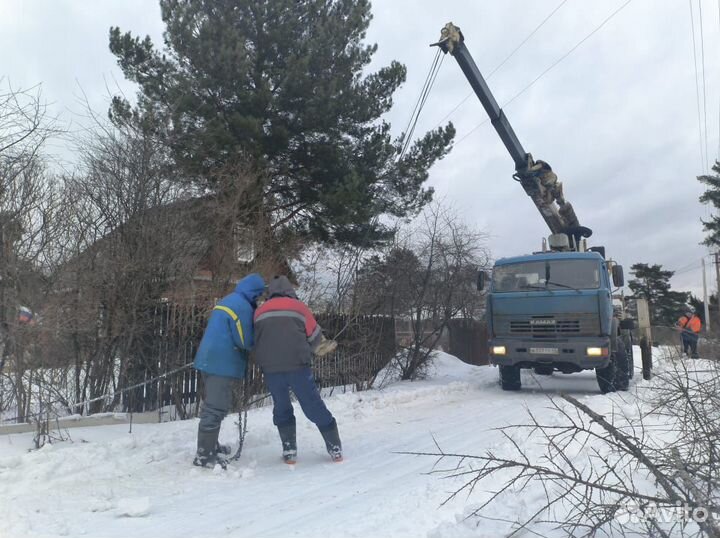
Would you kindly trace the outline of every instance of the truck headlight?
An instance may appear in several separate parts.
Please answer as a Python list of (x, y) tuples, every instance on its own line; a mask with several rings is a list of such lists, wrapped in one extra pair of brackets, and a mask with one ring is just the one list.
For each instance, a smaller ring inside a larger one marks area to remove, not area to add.
[(592, 357), (604, 357), (608, 356), (608, 348), (602, 347), (587, 347), (586, 351), (586, 355)]
[(506, 347), (504, 346), (493, 346), (492, 349), (492, 354), (495, 355), (506, 355)]

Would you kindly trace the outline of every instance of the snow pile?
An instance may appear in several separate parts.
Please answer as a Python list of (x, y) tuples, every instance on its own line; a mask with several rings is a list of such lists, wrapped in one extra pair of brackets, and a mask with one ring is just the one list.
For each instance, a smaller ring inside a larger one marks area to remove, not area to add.
[[(632, 392), (609, 396), (600, 395), (593, 372), (545, 377), (523, 373), (524, 390), (515, 394), (501, 391), (497, 383), (497, 369), (487, 366), (470, 366), (447, 354), (438, 353), (427, 380), (395, 383), (381, 390), (333, 395), (325, 400), (337, 420), (346, 451), (343, 465), (331, 464), (317, 429), (297, 409), (299, 462), (292, 468), (281, 463), (281, 447), (269, 407), (252, 410), (242, 458), (223, 472), (191, 467), (198, 421), (149, 424), (116, 425), (70, 429), (71, 440), (31, 452), (32, 433), (0, 436), (0, 537), (11, 538), (70, 536), (114, 537), (139, 536), (170, 537), (362, 537), (406, 537), (458, 538), (504, 535), (508, 522), (465, 518), (486, 499), (486, 493), (477, 490), (472, 497), (460, 496), (443, 505), (448, 496), (464, 483), (463, 478), (441, 480), (433, 471), (434, 458), (406, 454), (437, 451), (437, 445), (447, 452), (474, 454), (511, 449), (497, 428), (527, 421), (526, 409), (537, 411), (548, 408), (548, 397), (567, 390), (602, 413), (619, 405), (634, 406)], [(533, 484), (521, 492), (509, 492), (492, 516), (512, 520), (532, 514), (543, 493), (540, 484)], [(219, 441), (237, 445), (236, 415), (225, 419)], [(532, 438), (527, 440), (530, 450), (543, 451)], [(638, 374), (633, 382), (643, 383)]]

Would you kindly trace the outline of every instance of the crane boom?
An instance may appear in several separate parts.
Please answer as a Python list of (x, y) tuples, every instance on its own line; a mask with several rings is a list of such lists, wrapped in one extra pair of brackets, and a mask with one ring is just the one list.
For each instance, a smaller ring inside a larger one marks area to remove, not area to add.
[(464, 36), (458, 27), (449, 22), (441, 31), (441, 40), (432, 46), (438, 46), (446, 53), (450, 53), (456, 60), (486, 111), (494, 128), (514, 161), (516, 173), (512, 176), (520, 182), (523, 188), (534, 203), (553, 234), (566, 234), (570, 239), (570, 249), (577, 250), (581, 237), (590, 237), (592, 231), (588, 228), (581, 226), (572, 206), (564, 197), (562, 185), (548, 163), (540, 160), (535, 161), (530, 153), (526, 152), (516, 135), (505, 114), (498, 104), (464, 43)]

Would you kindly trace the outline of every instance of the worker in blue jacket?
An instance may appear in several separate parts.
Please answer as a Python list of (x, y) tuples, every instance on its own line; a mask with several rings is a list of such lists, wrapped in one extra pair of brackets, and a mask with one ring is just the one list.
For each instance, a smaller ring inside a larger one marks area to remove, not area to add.
[(219, 301), (212, 311), (204, 334), (195, 357), (194, 367), (202, 373), (205, 386), (205, 398), (202, 405), (198, 430), (197, 453), (193, 463), (198, 466), (213, 467), (218, 464), (225, 468), (225, 455), (229, 453), (229, 448), (219, 444), (218, 440), (221, 424), (231, 406), (233, 380), (245, 378), (248, 354), (254, 343), (253, 318), (257, 300), (264, 291), (265, 285), (263, 278), (259, 274), (253, 273), (240, 280), (234, 291)]

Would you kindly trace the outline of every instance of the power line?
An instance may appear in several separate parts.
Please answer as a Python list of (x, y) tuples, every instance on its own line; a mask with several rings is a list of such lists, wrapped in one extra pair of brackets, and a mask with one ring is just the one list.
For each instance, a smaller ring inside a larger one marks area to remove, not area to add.
[[(568, 0), (563, 0), (524, 38), (522, 42), (518, 45), (485, 77), (487, 81), (521, 49), (550, 19)], [(435, 129), (463, 105), (474, 93), (471, 91), (432, 128)]]
[[(607, 17), (596, 27), (563, 55), (542, 72), (534, 79), (501, 106), (501, 108), (504, 108), (514, 101), (528, 90), (544, 76), (573, 53), (577, 49), (586, 41), (602, 28), (614, 17), (629, 4), (633, 0), (628, 0)], [(476, 130), (490, 120), (486, 119), (474, 127), (455, 143), (456, 146)]]
[(626, 2), (604, 19), (601, 23), (574, 46), (566, 53), (546, 69), (532, 81), (503, 105), (506, 106), (513, 102), (515, 99), (524, 93), (530, 88), (546, 74), (569, 56), (586, 41), (607, 24), (612, 18), (629, 4), (633, 0), (627, 0)]
[(702, 267), (702, 259), (712, 257), (715, 255), (713, 254), (708, 254), (704, 256), (702, 256), (699, 260), (695, 260), (686, 265), (681, 267), (676, 270), (673, 270), (673, 276), (698, 269)]
[(707, 108), (706, 85), (705, 66), (704, 41), (702, 6), (700, 0), (698, 0), (700, 31), (701, 57), (703, 91), (703, 107), (704, 123), (705, 145), (705, 170), (709, 171), (708, 139), (707, 126)]
[(567, 0), (563, 0), (528, 36), (498, 65), (491, 71), (487, 77), (488, 79), (494, 75), (501, 67), (507, 63), (521, 47), (527, 43), (538, 30), (567, 2)]
[(699, 79), (699, 75), (697, 65), (696, 43), (694, 23), (694, 15), (692, 5), (692, 0), (688, 0), (689, 4), (691, 19), (691, 28), (693, 51), (694, 66), (695, 72), (696, 93), (696, 97), (698, 120), (698, 128), (700, 149), (701, 165), (701, 170), (704, 168), (707, 161), (704, 155), (703, 148), (702, 125), (700, 102)]
[(703, 266), (695, 261), (691, 266), (685, 266), (684, 268), (674, 271), (673, 272), (673, 276), (674, 276), (699, 269)]

